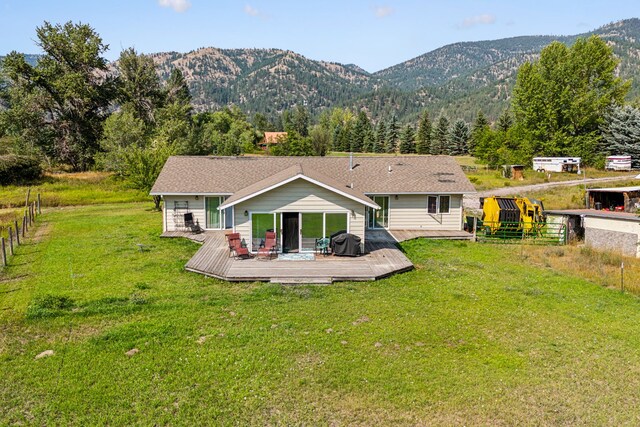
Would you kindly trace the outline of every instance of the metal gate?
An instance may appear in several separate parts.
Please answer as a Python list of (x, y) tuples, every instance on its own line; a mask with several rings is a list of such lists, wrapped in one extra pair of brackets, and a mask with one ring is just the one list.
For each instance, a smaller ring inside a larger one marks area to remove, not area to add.
[(514, 244), (557, 245), (562, 245), (566, 243), (567, 234), (566, 225), (563, 223), (526, 223), (528, 224), (501, 221), (501, 222), (484, 222), (477, 220), (476, 241), (480, 242)]

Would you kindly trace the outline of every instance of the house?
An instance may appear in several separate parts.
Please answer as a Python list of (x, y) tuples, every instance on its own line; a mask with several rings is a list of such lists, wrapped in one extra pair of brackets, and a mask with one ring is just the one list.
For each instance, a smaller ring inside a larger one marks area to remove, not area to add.
[(567, 240), (583, 241), (586, 245), (597, 249), (617, 252), (627, 256), (640, 257), (640, 219), (638, 215), (626, 212), (589, 209), (574, 209), (572, 210), (554, 210), (546, 211), (547, 223), (563, 224), (566, 229)]
[(476, 192), (454, 158), (446, 156), (343, 157), (232, 157), (174, 156), (169, 158), (150, 192), (163, 198), (163, 232), (179, 231), (184, 228), (184, 214), (188, 213), (206, 230), (232, 230), (240, 234), (250, 251), (256, 252), (269, 229), (277, 232), (280, 252), (313, 252), (316, 239), (329, 236), (338, 231), (345, 230), (360, 237), (363, 245), (370, 231), (390, 232), (408, 230), (420, 230), (424, 232), (463, 231), (463, 194)]
[(264, 132), (263, 138), (259, 141), (258, 145), (262, 150), (266, 150), (272, 145), (278, 144), (281, 141), (287, 138), (287, 132)]

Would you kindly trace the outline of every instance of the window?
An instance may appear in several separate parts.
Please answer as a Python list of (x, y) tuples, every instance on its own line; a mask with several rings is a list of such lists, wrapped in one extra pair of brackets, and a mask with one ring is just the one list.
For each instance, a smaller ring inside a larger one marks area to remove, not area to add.
[(446, 195), (439, 196), (427, 196), (427, 214), (446, 214), (450, 213), (450, 196)]
[(439, 213), (443, 214), (445, 213), (449, 213), (450, 209), (450, 196), (439, 196)]
[(252, 227), (252, 250), (256, 251), (260, 248), (260, 244), (264, 242), (265, 235), (267, 231), (274, 231), (275, 219), (275, 215), (272, 213), (253, 213), (251, 217)]
[(343, 213), (325, 213), (325, 230), (324, 237), (329, 237), (333, 234), (339, 231), (348, 231), (348, 219), (347, 214)]
[(428, 196), (427, 211), (430, 214), (436, 214), (437, 212), (437, 205), (438, 197), (436, 196)]

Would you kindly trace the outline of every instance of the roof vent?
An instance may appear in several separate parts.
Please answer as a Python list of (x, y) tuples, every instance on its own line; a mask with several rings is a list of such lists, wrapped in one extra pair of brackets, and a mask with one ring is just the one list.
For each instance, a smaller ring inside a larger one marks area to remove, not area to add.
[(353, 170), (353, 152), (350, 152), (349, 157), (349, 169), (350, 171)]
[(391, 173), (392, 172), (392, 168), (391, 165), (388, 165), (388, 172)]

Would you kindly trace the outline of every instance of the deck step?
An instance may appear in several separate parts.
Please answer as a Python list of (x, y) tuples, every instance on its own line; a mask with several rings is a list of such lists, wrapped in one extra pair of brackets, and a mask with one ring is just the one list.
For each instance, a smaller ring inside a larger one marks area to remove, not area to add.
[(284, 284), (288, 285), (289, 284), (333, 284), (333, 278), (329, 277), (310, 277), (288, 278), (271, 278), (270, 283)]

